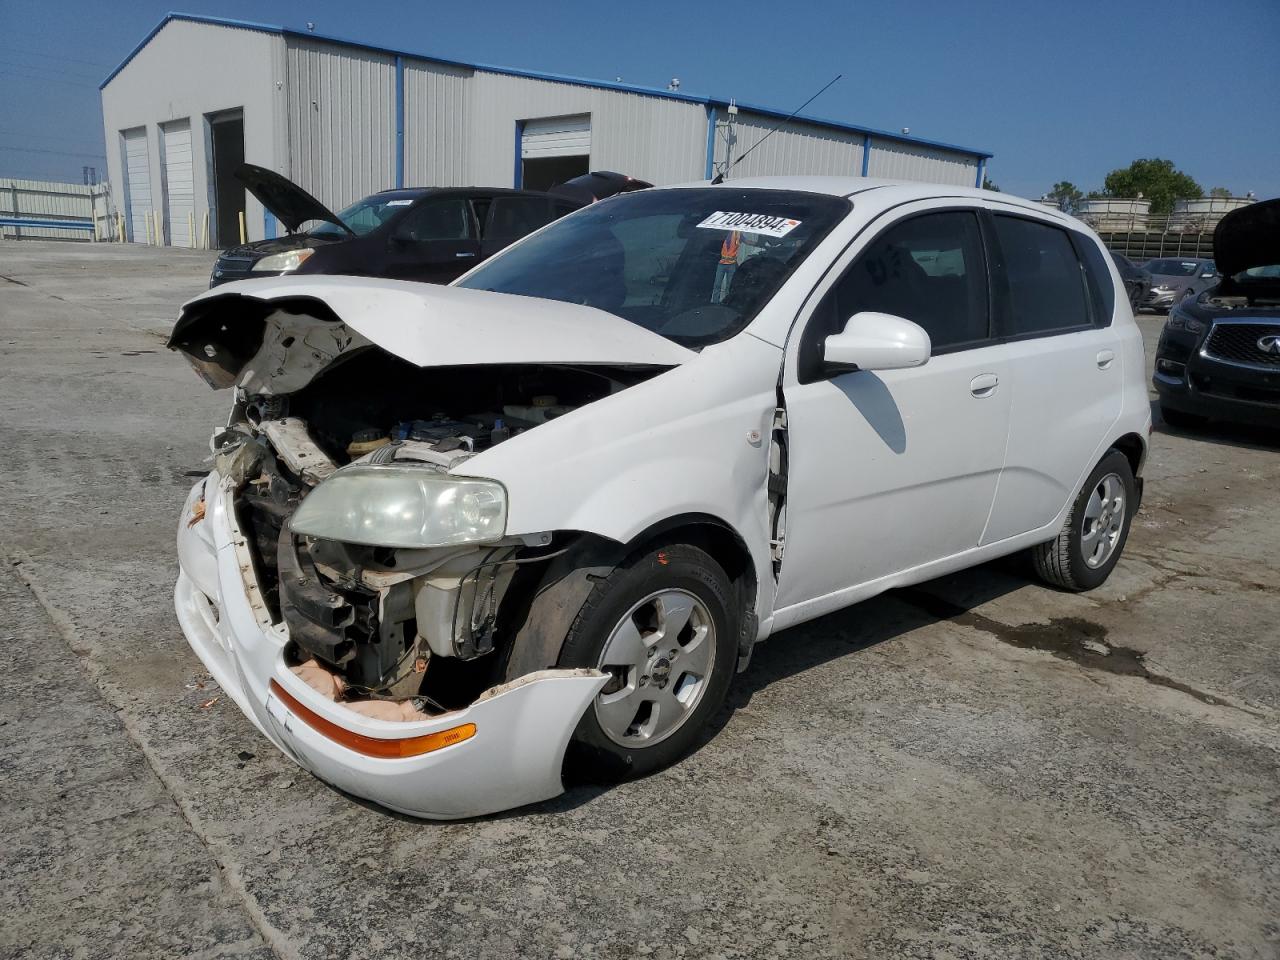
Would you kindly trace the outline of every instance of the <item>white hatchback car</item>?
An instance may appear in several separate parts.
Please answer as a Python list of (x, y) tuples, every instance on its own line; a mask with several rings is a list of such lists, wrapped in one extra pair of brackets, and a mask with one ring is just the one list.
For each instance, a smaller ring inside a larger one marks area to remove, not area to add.
[(1102, 584), (1118, 560), (1138, 502), (1151, 423), (1141, 340), (1120, 281), (1100, 240), (1080, 222), (1031, 203), (976, 190), (851, 178), (772, 178), (642, 191), (605, 200), (546, 227), (447, 287), (344, 277), (271, 278), (221, 286), (185, 305), (171, 340), (214, 387), (236, 387), (229, 424), (213, 434), (214, 470), (192, 490), (178, 527), (177, 615), (196, 653), (258, 728), (295, 761), (342, 789), (411, 815), (444, 818), (483, 814), (558, 794), (566, 762), (588, 777), (614, 779), (660, 769), (685, 753), (760, 639), (878, 593), (1026, 549), (1047, 581), (1073, 591)]

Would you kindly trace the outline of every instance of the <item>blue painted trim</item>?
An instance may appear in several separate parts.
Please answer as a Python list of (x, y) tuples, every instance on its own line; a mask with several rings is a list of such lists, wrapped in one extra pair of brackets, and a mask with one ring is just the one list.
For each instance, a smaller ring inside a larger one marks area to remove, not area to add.
[(868, 133), (864, 133), (863, 142), (863, 149), (861, 169), (861, 177), (868, 177), (870, 155), (872, 147), (872, 136)]
[(521, 190), (523, 180), (522, 157), (522, 144), (523, 132), (525, 124), (523, 120), (515, 120), (514, 155), (513, 188)]
[[(319, 41), (381, 54), (416, 59), (438, 64), (516, 77), (563, 83), (577, 86), (646, 95), (669, 100), (727, 108), (729, 101), (723, 98), (678, 93), (663, 89), (449, 59), (411, 51), (398, 50), (338, 37), (267, 24), (201, 15), (170, 12), (98, 86), (103, 89), (169, 21), (176, 20), (230, 27), (301, 39)], [(994, 156), (992, 152), (897, 133), (845, 122), (800, 114), (794, 120), (830, 129), (870, 135), (888, 140), (946, 150), (981, 159)], [(770, 118), (786, 119), (789, 115), (786, 111), (738, 102), (740, 110)]]
[(402, 55), (396, 55), (395, 60), (396, 81), (395, 86), (395, 186), (401, 189), (404, 185), (405, 148), (404, 135), (405, 103), (404, 94), (404, 63)]
[(717, 116), (717, 107), (713, 105), (707, 105), (707, 129), (705, 166), (704, 179), (710, 180), (713, 176), (714, 166), (715, 143)]
[(975, 187), (980, 188), (982, 187), (985, 177), (986, 160), (984, 158), (979, 160), (977, 168)]
[(277, 234), (275, 217), (268, 211), (264, 209), (263, 215), (264, 229), (264, 239), (272, 239), (276, 238)]
[(95, 225), (91, 222), (14, 217), (0, 217), (0, 226), (67, 229), (75, 229), (92, 231)]

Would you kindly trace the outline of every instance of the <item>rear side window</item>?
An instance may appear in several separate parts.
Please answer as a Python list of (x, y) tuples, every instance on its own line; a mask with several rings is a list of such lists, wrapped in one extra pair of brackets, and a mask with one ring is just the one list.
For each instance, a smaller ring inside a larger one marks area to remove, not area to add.
[(489, 224), (486, 233), (486, 240), (514, 240), (534, 231), (557, 218), (547, 200), (535, 197), (498, 197), (492, 201)]
[(1004, 261), (1009, 291), (1009, 310), (1001, 323), (1008, 328), (1000, 331), (1002, 336), (1017, 337), (1063, 332), (1091, 325), (1091, 315), (1080, 263), (1066, 231), (1040, 222), (1002, 215), (995, 215), (995, 231)]
[(1113, 280), (1105, 258), (1098, 245), (1089, 238), (1079, 233), (1073, 233), (1071, 237), (1083, 265), (1093, 312), (1092, 320), (1096, 326), (1105, 327), (1111, 325), (1115, 304), (1115, 293)]

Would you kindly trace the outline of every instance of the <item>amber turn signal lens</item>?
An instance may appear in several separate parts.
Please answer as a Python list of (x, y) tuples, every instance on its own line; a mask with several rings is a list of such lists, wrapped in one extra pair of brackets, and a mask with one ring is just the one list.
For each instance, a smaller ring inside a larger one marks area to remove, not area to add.
[(476, 732), (476, 724), (468, 723), (433, 733), (403, 738), (375, 738), (351, 731), (319, 715), (304, 705), (282, 687), (276, 680), (271, 679), (270, 688), (300, 719), (323, 736), (353, 751), (366, 756), (381, 758), (403, 758), (421, 755), (470, 739)]

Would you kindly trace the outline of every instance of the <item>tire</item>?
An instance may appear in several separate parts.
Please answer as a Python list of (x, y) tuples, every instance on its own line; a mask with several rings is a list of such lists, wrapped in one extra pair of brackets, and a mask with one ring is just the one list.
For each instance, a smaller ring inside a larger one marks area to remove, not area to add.
[(1178, 410), (1161, 405), (1160, 410), (1162, 418), (1166, 425), (1179, 430), (1193, 430), (1206, 424), (1204, 418)]
[[(629, 558), (595, 586), (567, 634), (558, 663), (562, 667), (602, 668), (614, 676), (586, 710), (572, 738), (566, 758), (566, 770), (577, 779), (599, 782), (615, 782), (652, 773), (675, 762), (692, 748), (703, 725), (722, 705), (734, 672), (737, 654), (738, 616), (731, 603), (732, 587), (721, 566), (706, 552), (687, 544), (648, 547)], [(675, 630), (675, 638), (663, 635)]]
[(1114, 448), (1106, 454), (1093, 470), (1075, 499), (1061, 533), (1053, 540), (1032, 548), (1032, 560), (1038, 576), (1047, 583), (1065, 590), (1076, 592), (1091, 590), (1105, 582), (1119, 559), (1128, 536), (1137, 502), (1136, 484), (1128, 459)]

